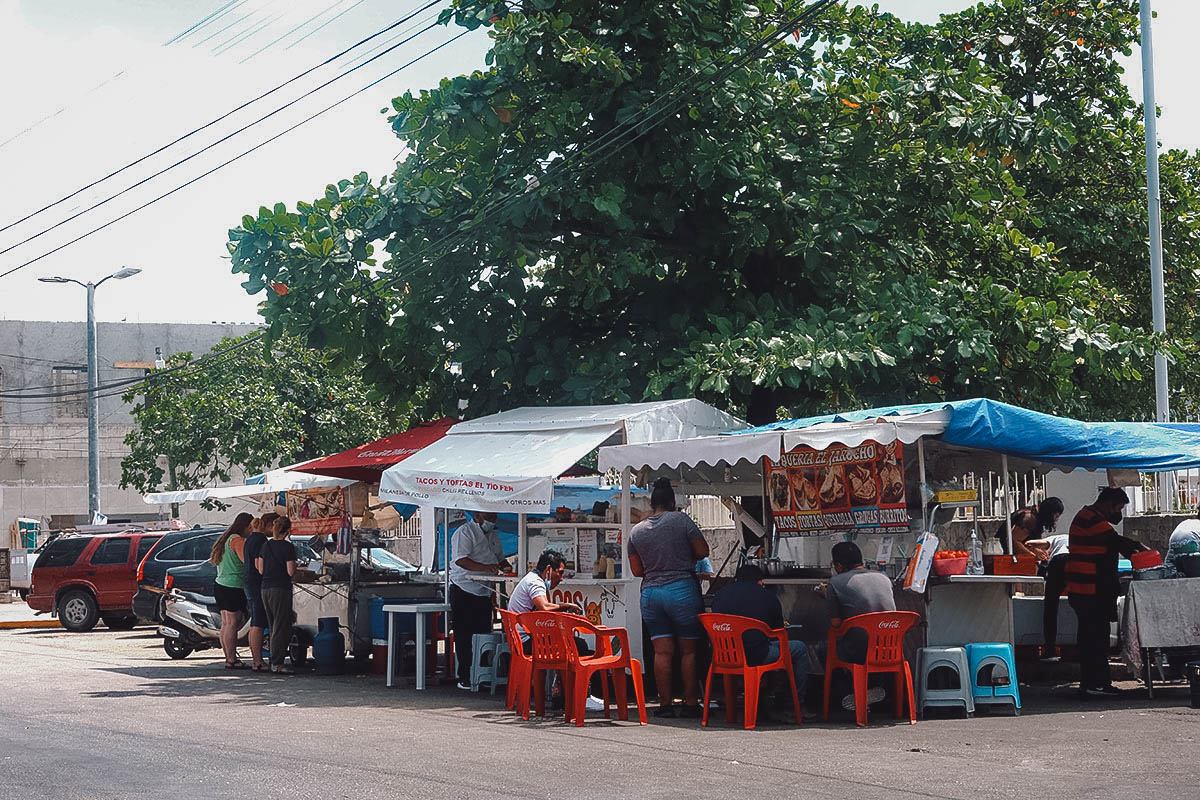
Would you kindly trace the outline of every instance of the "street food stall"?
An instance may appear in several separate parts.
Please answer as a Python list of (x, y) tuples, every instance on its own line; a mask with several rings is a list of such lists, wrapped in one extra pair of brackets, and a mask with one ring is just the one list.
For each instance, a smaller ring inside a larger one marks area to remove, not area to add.
[[(804, 639), (821, 641), (828, 627), (816, 587), (828, 577), (829, 551), (834, 541), (859, 538), (866, 562), (899, 579), (921, 536), (939, 531), (956, 507), (979, 504), (958, 480), (967, 473), (993, 471), (1001, 475), (1007, 532), (1003, 552), (1012, 554), (1008, 482), (1014, 470), (1087, 469), (1158, 471), (1200, 466), (1200, 435), (1149, 423), (1091, 423), (1050, 416), (984, 398), (952, 402), (898, 406), (785, 421), (717, 436), (605, 447), (599, 453), (599, 467), (633, 475), (637, 485), (648, 485), (661, 476), (669, 477), (681, 493), (726, 496), (738, 524), (761, 538), (768, 553), (767, 580), (780, 593), (786, 616), (801, 625)], [(897, 607), (922, 613), (925, 643), (1014, 642), (1011, 596), (1015, 586), (1042, 583), (1036, 575), (1009, 575), (994, 567), (990, 574), (933, 576), (915, 583), (906, 575), (911, 592), (897, 587)], [(737, 499), (763, 498), (764, 515), (749, 515)]]
[(517, 582), (548, 546), (572, 554), (576, 572), (555, 590), (581, 604), (598, 623), (628, 628), (635, 652), (641, 650), (640, 581), (626, 572), (628, 535), (632, 523), (629, 473), (625, 473), (617, 504), (560, 516), (553, 502), (556, 479), (602, 445), (647, 442), (666, 439), (702, 437), (746, 427), (740, 420), (694, 399), (603, 406), (519, 408), (455, 425), (444, 438), (382, 473), (380, 499), (466, 511), (489, 511), (518, 514), (518, 548), (515, 574), (507, 576), (478, 575), (479, 580)]

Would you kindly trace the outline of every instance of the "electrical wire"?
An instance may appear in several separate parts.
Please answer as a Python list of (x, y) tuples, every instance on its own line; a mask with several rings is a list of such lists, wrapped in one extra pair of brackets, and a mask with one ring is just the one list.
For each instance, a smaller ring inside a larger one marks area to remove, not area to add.
[(324, 8), (306, 19), (283, 34), (241, 60), (237, 63), (242, 64), (246, 62), (277, 44), (281, 41), (309, 24), (332, 9), (342, 4), (346, 0), (335, 0), (332, 4)]
[[(54, 248), (0, 273), (0, 279), (27, 267), (123, 220), (193, 184), (269, 144), (355, 97), (371, 89), (409, 67), (469, 34), (471, 30), (465, 30), (358, 90), (292, 125), (268, 139), (202, 173), (186, 182), (149, 200), (125, 213), (89, 230)], [(435, 22), (394, 47), (398, 47), (439, 25)], [(12, 247), (0, 252), (8, 252)]]
[[(70, 103), (60, 107), (55, 111), (42, 117), (0, 143), (0, 150), (38, 127), (62, 114), (70, 107)], [(95, 85), (71, 102), (77, 102), (86, 98), (110, 83), (124, 76), (128, 70), (122, 69)]]
[(211, 50), (212, 55), (221, 55), (231, 49), (248, 40), (261, 31), (278, 21), (286, 15), (286, 12), (280, 12), (260, 23), (251, 27), (246, 31), (233, 37), (225, 43), (219, 45)]
[(163, 43), (163, 47), (171, 45), (182, 40), (192, 33), (198, 30), (211, 22), (245, 0), (229, 0), (225, 4), (174, 36), (170, 39)]
[(235, 20), (224, 27), (212, 33), (208, 36), (192, 45), (193, 49), (201, 46), (244, 21), (253, 18), (260, 10), (252, 10), (234, 19)]
[(366, 0), (358, 0), (353, 5), (337, 14), (283, 49), (286, 51), (289, 50), (321, 30), (347, 13), (362, 4)]
[(384, 28), (360, 40), (287, 80), (245, 102), (216, 118), (176, 138), (162, 146), (30, 213), (0, 228), (1, 233), (69, 200), (107, 180), (130, 169), (175, 145), (227, 119), (238, 112), (304, 78), (370, 41), (394, 30), (422, 12), (445, 0), (433, 0), (408, 13)]

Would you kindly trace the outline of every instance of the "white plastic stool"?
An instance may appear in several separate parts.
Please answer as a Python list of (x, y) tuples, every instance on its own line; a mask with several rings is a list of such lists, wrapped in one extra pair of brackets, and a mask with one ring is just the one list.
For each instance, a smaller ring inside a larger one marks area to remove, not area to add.
[[(962, 708), (969, 718), (975, 711), (972, 680), (968, 664), (967, 650), (963, 647), (941, 646), (921, 648), (918, 653), (920, 679), (918, 683), (918, 709), (923, 717), (925, 707), (949, 707)], [(931, 688), (929, 680), (934, 671), (940, 669), (950, 669), (955, 673), (958, 683), (957, 687), (947, 688)]]
[(509, 655), (508, 647), (501, 632), (485, 634), (475, 634), (472, 638), (472, 661), (470, 671), (470, 685), (472, 691), (477, 692), (482, 683), (490, 683), (491, 694), (495, 694), (497, 684), (507, 684), (507, 672), (501, 673), (499, 661), (502, 655)]

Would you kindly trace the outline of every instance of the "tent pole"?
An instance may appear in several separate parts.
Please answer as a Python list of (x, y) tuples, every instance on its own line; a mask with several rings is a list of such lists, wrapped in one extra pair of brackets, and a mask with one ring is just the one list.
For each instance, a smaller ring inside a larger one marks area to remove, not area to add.
[(449, 574), (450, 554), (450, 539), (448, 527), (448, 514), (447, 509), (441, 508), (442, 525), (442, 535), (443, 543), (442, 547), (444, 579), (444, 602), (449, 604), (450, 592), (450, 578)]
[(514, 571), (519, 578), (524, 576), (528, 569), (528, 554), (527, 515), (523, 513), (518, 513), (518, 542), (517, 561)]
[(926, 463), (924, 443), (923, 437), (917, 439), (918, 455), (919, 481), (919, 500), (921, 512), (922, 532), (925, 532), (928, 528), (926, 513), (927, 507), (926, 494), (927, 496)]
[(1001, 464), (1002, 474), (1001, 478), (1002, 500), (1002, 506), (1005, 517), (1005, 524), (1007, 540), (1007, 554), (1012, 556), (1013, 552), (1012, 523), (1012, 511), (1010, 507), (1009, 484), (1009, 476), (1008, 459), (1007, 454), (1001, 454)]
[(622, 578), (630, 578), (628, 563), (628, 545), (631, 526), (631, 471), (629, 467), (622, 468), (621, 481), (620, 520), (622, 535), (621, 540)]

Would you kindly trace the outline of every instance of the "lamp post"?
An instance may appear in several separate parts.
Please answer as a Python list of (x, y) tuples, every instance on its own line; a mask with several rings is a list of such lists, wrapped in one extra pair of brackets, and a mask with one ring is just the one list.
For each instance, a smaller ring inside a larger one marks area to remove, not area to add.
[(95, 282), (84, 282), (59, 276), (43, 277), (37, 280), (47, 283), (74, 283), (84, 287), (86, 292), (87, 344), (87, 362), (88, 384), (87, 401), (88, 433), (88, 502), (89, 520), (94, 519), (99, 509), (100, 473), (99, 456), (99, 444), (97, 339), (94, 306), (95, 290), (108, 279), (124, 279), (140, 273), (140, 269), (126, 267)]

